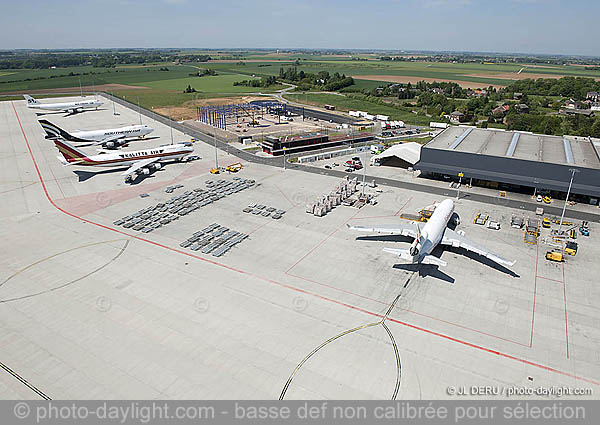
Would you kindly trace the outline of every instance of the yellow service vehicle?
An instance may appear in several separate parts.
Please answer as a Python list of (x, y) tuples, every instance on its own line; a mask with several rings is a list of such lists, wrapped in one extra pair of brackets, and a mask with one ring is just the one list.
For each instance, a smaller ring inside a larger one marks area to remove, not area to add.
[(572, 256), (576, 255), (578, 247), (577, 243), (573, 242), (567, 242), (564, 252), (569, 255), (573, 255)]
[(543, 202), (547, 204), (550, 204), (552, 200), (551, 199), (549, 196), (544, 196), (543, 198)]
[(219, 174), (220, 170), (217, 168), (212, 168), (210, 171), (211, 174)]
[(552, 261), (558, 262), (562, 262), (564, 261), (564, 257), (562, 253), (557, 251), (548, 251), (545, 256), (547, 260)]
[(542, 227), (546, 228), (550, 228), (551, 226), (551, 222), (549, 218), (545, 217), (542, 222)]
[(239, 161), (238, 163), (234, 163), (229, 165), (226, 167), (226, 171), (231, 172), (236, 172), (240, 171), (243, 167), (243, 166)]

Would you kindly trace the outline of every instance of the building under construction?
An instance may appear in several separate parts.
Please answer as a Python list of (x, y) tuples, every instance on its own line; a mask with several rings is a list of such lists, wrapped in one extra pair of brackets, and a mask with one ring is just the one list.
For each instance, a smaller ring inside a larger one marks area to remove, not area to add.
[(244, 123), (251, 125), (258, 125), (258, 119), (266, 120), (265, 115), (270, 115), (277, 116), (277, 122), (272, 122), (275, 124), (281, 123), (281, 116), (287, 116), (288, 113), (286, 104), (275, 101), (253, 101), (248, 103), (235, 104), (215, 105), (198, 107), (198, 121), (225, 130), (229, 127)]

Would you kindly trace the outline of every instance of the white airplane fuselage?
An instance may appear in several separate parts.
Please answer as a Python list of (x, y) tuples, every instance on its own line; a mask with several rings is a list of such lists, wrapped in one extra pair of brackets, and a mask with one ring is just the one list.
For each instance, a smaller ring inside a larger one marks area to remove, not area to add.
[(119, 135), (124, 138), (138, 138), (143, 137), (151, 133), (153, 129), (146, 125), (133, 125), (119, 128), (100, 130), (79, 131), (71, 133), (74, 137), (85, 140), (94, 141), (100, 141), (104, 140), (108, 137)]
[(171, 145), (165, 145), (150, 149), (135, 151), (125, 151), (101, 153), (102, 154), (87, 156), (81, 151), (69, 145), (61, 140), (55, 140), (54, 142), (63, 156), (58, 159), (65, 165), (70, 165), (100, 167), (119, 167), (130, 166), (140, 161), (154, 158), (159, 162), (174, 161), (181, 160), (185, 157), (191, 154), (194, 150), (188, 142), (179, 143)]
[(28, 108), (40, 110), (45, 111), (56, 111), (75, 112), (87, 109), (93, 108), (97, 108), (104, 103), (95, 99), (89, 100), (85, 100), (73, 102), (53, 103), (41, 103), (34, 99), (30, 97), (26, 98)]
[(416, 263), (426, 256), (431, 254), (435, 247), (439, 244), (443, 237), (448, 224), (454, 213), (454, 204), (452, 199), (447, 199), (438, 204), (430, 218), (427, 222), (418, 236), (411, 245), (409, 252), (412, 257), (412, 262)]

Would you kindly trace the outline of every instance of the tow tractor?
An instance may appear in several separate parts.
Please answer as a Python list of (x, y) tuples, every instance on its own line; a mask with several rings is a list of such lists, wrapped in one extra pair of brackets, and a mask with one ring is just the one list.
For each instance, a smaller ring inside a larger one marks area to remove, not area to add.
[(562, 252), (558, 251), (549, 251), (547, 252), (546, 253), (545, 258), (550, 261), (559, 262), (564, 262), (564, 256)]
[(243, 165), (239, 162), (228, 165), (225, 169), (226, 171), (231, 172), (235, 172), (233, 173), (240, 171), (243, 167)]

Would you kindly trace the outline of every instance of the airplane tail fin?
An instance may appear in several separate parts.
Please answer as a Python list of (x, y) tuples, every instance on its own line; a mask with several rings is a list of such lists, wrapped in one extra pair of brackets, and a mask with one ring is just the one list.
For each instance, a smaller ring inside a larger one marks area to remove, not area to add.
[(72, 135), (50, 122), (44, 119), (40, 119), (39, 123), (46, 133), (46, 138), (52, 138), (50, 139), (58, 138), (62, 138), (68, 140), (74, 141)]
[(35, 105), (40, 104), (36, 99), (26, 94), (25, 93), (24, 97), (27, 101), (28, 106), (31, 105)]
[(64, 158), (64, 161), (61, 160), (62, 163), (72, 164), (73, 163), (81, 162), (88, 159), (85, 153), (79, 149), (71, 145), (67, 141), (58, 138), (53, 140), (57, 148)]

